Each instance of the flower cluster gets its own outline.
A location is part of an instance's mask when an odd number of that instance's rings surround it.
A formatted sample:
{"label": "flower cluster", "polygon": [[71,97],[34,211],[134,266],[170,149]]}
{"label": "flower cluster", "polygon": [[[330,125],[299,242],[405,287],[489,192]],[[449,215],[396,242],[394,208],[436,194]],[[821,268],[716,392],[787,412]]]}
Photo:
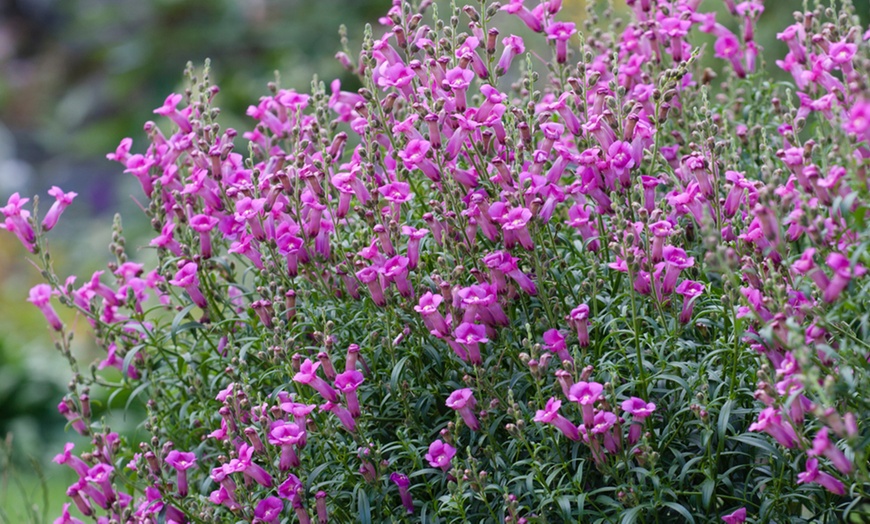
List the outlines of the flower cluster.
{"label": "flower cluster", "polygon": [[[150,441],[109,451],[107,437],[97,437],[89,460],[61,456],[82,477],[69,494],[84,517],[99,513],[124,522],[224,520],[271,523],[291,514],[301,522],[388,519],[394,509],[428,518],[522,522],[549,515],[568,521],[654,516],[666,520],[777,521],[801,511],[830,516],[852,512],[868,488],[866,440],[870,373],[863,316],[870,235],[865,220],[870,160],[870,34],[853,25],[849,8],[828,23],[822,10],[796,14],[796,23],[778,35],[790,52],[778,65],[793,75],[796,98],[773,85],[760,70],[755,31],[765,9],[761,1],[725,2],[733,18],[721,22],[697,0],[628,0],[629,23],[592,10],[583,26],[564,20],[561,0],[482,2],[439,16],[436,4],[393,1],[379,37],[368,27],[356,62],[347,49],[337,58],[360,78],[360,89],[315,82],[309,95],[276,86],[247,111],[253,125],[241,133],[218,124],[207,70],[154,111],[172,127],[147,123],[148,144],[137,154],[128,138],[109,156],[142,183],[159,263],[152,272],[128,260],[122,242],[114,241],[110,285],[97,273],[80,288],[50,272],[45,235],[75,195],[52,189],[57,201],[40,226],[16,193],[4,208],[5,227],[41,260],[50,281],[33,289],[29,300],[43,311],[73,365],[66,326],[51,305],[53,297],[88,319],[106,356],[97,368],[117,368],[122,386],[148,392]],[[58,409],[81,434],[107,435],[91,412],[88,395],[92,378],[80,376]],[[703,34],[712,34],[723,83],[699,62]],[[552,57],[543,68],[537,63],[548,45]],[[524,34],[501,34],[514,21]],[[135,485],[138,498],[119,489]]]}

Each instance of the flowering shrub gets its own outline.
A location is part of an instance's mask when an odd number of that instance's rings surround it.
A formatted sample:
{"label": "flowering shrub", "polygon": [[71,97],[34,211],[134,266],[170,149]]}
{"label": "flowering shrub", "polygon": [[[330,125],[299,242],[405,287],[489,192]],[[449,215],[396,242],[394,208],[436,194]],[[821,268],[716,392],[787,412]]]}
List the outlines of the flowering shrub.
{"label": "flowering shrub", "polygon": [[[367,27],[358,62],[345,51],[337,56],[365,85],[355,93],[315,81],[308,95],[276,86],[247,111],[254,124],[243,134],[220,126],[207,71],[155,111],[165,121],[145,124],[150,144],[136,155],[128,138],[110,156],[142,183],[159,263],[153,270],[128,259],[119,221],[111,247],[116,260],[81,283],[54,273],[45,236],[75,195],[52,190],[57,200],[41,222],[16,193],[4,208],[5,224],[36,257],[48,282],[34,287],[29,300],[43,311],[74,371],[70,392],[58,406],[74,431],[93,437],[93,448],[78,456],[69,444],[55,460],[79,473],[60,523],[79,522],[71,511],[101,522],[363,522],[400,520],[430,522],[832,522],[868,518],[868,343],[868,167],[870,163],[870,33],[856,27],[850,5],[795,14],[795,23],[778,35],[791,50],[776,63],[793,76],[793,85],[774,85],[761,70],[753,30],[764,9],[760,1],[726,2],[734,19],[718,21],[695,0],[634,0],[627,24],[608,11],[588,18],[583,31],[560,17],[561,1],[481,3],[439,15],[432,2],[395,2],[378,37]],[[93,416],[89,396],[97,384],[146,404],[145,443],[119,436]],[[105,357],[86,372],[70,354],[70,331],[53,309],[55,300],[89,321]],[[714,35],[718,72],[699,66],[698,32]],[[534,38],[552,48],[550,61],[524,50]],[[523,35],[505,35],[497,26],[515,19]]]}

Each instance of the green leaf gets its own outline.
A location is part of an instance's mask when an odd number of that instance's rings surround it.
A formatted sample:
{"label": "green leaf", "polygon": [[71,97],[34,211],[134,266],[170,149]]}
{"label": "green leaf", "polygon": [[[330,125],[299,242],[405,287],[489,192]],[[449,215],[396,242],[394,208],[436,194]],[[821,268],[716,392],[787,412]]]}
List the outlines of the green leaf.
{"label": "green leaf", "polygon": [[721,440],[726,438],[727,431],[729,423],[730,416],[733,405],[733,400],[729,399],[730,400],[726,401],[719,413],[718,422],[718,438]]}
{"label": "green leaf", "polygon": [[665,502],[664,505],[672,509],[684,517],[684,522],[687,522],[693,524],[695,523],[694,517],[692,515],[685,507],[679,504],[672,502]]}
{"label": "green leaf", "polygon": [[715,486],[715,480],[707,478],[701,485],[702,501],[702,505],[704,509],[709,510],[711,506],[712,496],[714,492]]}
{"label": "green leaf", "polygon": [[357,505],[358,509],[357,514],[360,524],[371,524],[372,520],[370,503],[366,492],[362,489],[357,489]]}

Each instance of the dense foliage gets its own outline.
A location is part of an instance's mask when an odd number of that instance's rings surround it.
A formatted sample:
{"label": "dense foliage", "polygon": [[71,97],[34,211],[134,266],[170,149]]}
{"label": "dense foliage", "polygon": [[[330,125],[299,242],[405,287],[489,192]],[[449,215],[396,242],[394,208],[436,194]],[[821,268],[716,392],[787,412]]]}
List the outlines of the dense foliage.
{"label": "dense foliage", "polygon": [[[75,375],[59,410],[95,447],[77,456],[70,445],[56,458],[81,476],[68,492],[73,512],[104,522],[337,522],[401,520],[431,522],[831,522],[867,518],[870,365],[868,361],[866,180],[870,157],[870,34],[858,26],[851,5],[806,7],[779,36],[791,49],[778,63],[795,82],[777,86],[756,69],[761,57],[752,36],[764,9],[760,1],[726,2],[734,19],[720,22],[696,0],[630,0],[630,21],[592,10],[582,29],[560,19],[561,1],[483,3],[440,13],[431,2],[395,2],[379,35],[367,27],[361,53],[341,52],[337,58],[366,86],[355,93],[314,81],[310,95],[270,85],[271,92],[246,112],[256,122],[246,133],[220,127],[208,70],[188,73],[191,88],[155,110],[164,122],[146,124],[148,150],[134,155],[128,138],[110,156],[141,182],[160,263],[152,269],[129,260],[119,220],[111,246],[117,261],[84,281],[57,276],[45,236],[76,195],[53,188],[55,202],[42,218],[15,193],[3,209],[6,225],[35,256],[48,282],[32,289],[30,301],[43,310]],[[149,442],[130,442],[92,416],[90,393],[97,384],[146,405]],[[88,319],[105,358],[83,370],[70,351],[70,332],[54,311],[53,299]],[[547,40],[551,59],[525,52],[525,39]],[[699,67],[697,57],[706,50],[721,59],[719,71]],[[700,32],[713,35],[712,50],[692,44]],[[498,29],[518,19],[525,32],[519,37]],[[57,522],[78,522],[68,510]]]}

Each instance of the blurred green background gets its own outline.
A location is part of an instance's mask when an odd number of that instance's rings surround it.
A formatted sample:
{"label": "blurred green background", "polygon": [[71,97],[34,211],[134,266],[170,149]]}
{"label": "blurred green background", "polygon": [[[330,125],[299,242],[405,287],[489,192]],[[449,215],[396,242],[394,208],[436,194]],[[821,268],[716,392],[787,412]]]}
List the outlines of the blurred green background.
{"label": "blurred green background", "polygon": [[[358,49],[365,21],[375,24],[392,2],[385,0],[0,0],[0,202],[18,190],[23,196],[42,195],[54,184],[80,195],[51,236],[58,274],[89,275],[110,260],[108,248],[113,213],[122,212],[132,254],[148,233],[148,224],[132,199],[142,193],[134,180],[123,175],[119,165],[104,159],[123,137],[133,137],[135,151],[144,148],[142,125],[168,94],[185,88],[182,73],[188,60],[200,66],[205,58],[212,59],[212,79],[222,87],[217,102],[223,109],[224,126],[248,129],[245,108],[267,92],[266,85],[279,70],[282,87],[307,91],[313,74],[327,81],[340,76],[346,88],[358,85],[332,57],[340,48],[338,26],[348,26],[351,49]],[[0,506],[9,522],[50,521],[59,513],[65,488],[75,480],[67,470],[50,464],[50,459],[72,435],[54,408],[64,392],[70,371],[55,349],[40,312],[23,300],[39,276],[12,234],[0,234],[0,459]],[[775,40],[775,33],[793,21],[790,14],[804,3],[799,0],[783,0],[767,3],[756,40],[764,47],[769,69],[780,78],[786,78],[772,63],[786,53],[786,47]],[[85,326],[78,326],[75,347],[85,369],[94,356]],[[725,13],[721,0],[704,0],[700,10],[717,10],[719,20],[736,30],[737,22]],[[580,21],[586,3],[582,0],[566,0],[562,19]],[[133,432],[137,421],[115,414],[113,429]],[[870,14],[870,0],[854,0],[866,28]],[[49,496],[43,500],[39,469],[44,467]],[[88,442],[79,438],[79,450]]]}

